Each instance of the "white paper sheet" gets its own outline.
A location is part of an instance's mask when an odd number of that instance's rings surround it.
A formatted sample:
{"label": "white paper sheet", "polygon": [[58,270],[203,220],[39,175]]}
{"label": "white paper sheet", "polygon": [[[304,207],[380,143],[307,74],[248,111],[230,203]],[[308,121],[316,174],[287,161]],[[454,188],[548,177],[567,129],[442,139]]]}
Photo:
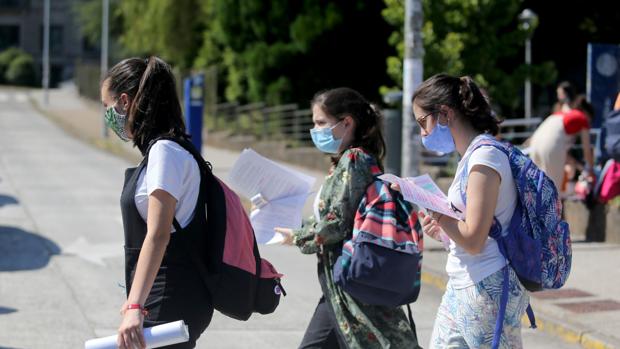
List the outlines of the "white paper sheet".
{"label": "white paper sheet", "polygon": [[463,219],[463,215],[453,211],[447,197],[435,183],[428,174],[416,177],[401,178],[391,174],[385,174],[378,177],[388,183],[395,183],[399,185],[404,199],[426,209],[452,217],[459,220]]}
{"label": "white paper sheet", "polygon": [[251,149],[245,149],[230,171],[228,183],[238,192],[252,201],[255,208],[250,216],[251,223],[254,229],[258,244],[269,244],[281,242],[283,237],[275,232],[273,228],[278,227],[296,229],[301,227],[302,215],[302,210],[305,202],[316,179],[281,165],[260,155]]}
{"label": "white paper sheet", "polygon": [[[177,321],[143,329],[144,337],[146,342],[147,348],[157,348],[165,346],[189,341],[189,334],[188,329],[183,320]],[[116,343],[117,335],[113,335],[107,337],[92,339],[85,342],[85,349],[114,349],[118,348]]]}

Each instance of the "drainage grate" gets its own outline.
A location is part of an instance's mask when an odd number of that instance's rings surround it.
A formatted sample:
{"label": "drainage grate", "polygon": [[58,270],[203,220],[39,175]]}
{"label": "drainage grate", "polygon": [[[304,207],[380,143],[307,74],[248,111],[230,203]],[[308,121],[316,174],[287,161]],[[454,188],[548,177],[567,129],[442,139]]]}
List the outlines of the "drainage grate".
{"label": "drainage grate", "polygon": [[555,304],[558,306],[566,309],[576,313],[585,313],[607,311],[611,311],[620,310],[620,303],[616,301],[612,300],[600,300],[598,301],[592,301],[572,303]]}
{"label": "drainage grate", "polygon": [[538,299],[556,299],[567,298],[586,297],[593,296],[593,294],[583,291],[577,289],[569,288],[554,290],[547,290],[539,292],[535,292],[531,293],[531,296]]}

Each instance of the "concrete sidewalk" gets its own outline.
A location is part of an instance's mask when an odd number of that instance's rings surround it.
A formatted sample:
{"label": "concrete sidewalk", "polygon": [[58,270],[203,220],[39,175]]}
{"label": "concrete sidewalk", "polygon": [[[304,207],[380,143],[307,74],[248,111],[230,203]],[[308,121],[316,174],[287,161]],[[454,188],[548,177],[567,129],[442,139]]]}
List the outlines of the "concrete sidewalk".
{"label": "concrete sidewalk", "polygon": [[[120,221],[111,222],[105,217],[119,217],[117,196],[122,185],[122,169],[139,160],[140,155],[127,144],[112,137],[105,141],[101,139],[101,113],[97,104],[81,99],[70,89],[52,90],[51,105],[43,110],[40,91],[30,91],[30,98],[36,107],[69,132],[88,142],[123,156],[125,161],[68,141],[39,120],[40,126],[52,134],[43,140],[28,127],[11,136],[16,145],[18,138],[34,136],[28,149],[11,148],[12,139],[5,139],[3,152],[10,151],[12,155],[3,154],[0,170],[0,207],[5,206],[0,213],[1,223],[14,227],[12,236],[0,235],[11,242],[32,240],[43,253],[27,249],[36,256],[31,260],[16,250],[5,250],[0,242],[0,254],[8,253],[16,259],[16,265],[0,265],[0,271],[29,270],[36,275],[24,279],[16,274],[0,274],[0,313],[12,316],[9,322],[0,317],[0,346],[23,347],[23,343],[34,343],[30,347],[47,347],[42,343],[67,343],[63,348],[69,348],[89,337],[113,333],[118,319],[116,308],[122,303],[123,291],[109,297],[109,285],[117,284],[122,267],[122,258],[115,254],[120,242]],[[573,348],[576,342],[587,348],[620,348],[620,256],[620,245],[575,243],[574,248],[573,270],[567,286],[563,290],[534,294],[531,301],[539,321],[539,331],[524,330],[524,347],[554,347]],[[240,322],[217,315],[197,347],[246,348],[250,342],[254,348],[291,347],[299,341],[319,295],[312,256],[302,256],[294,249],[266,246],[260,250],[287,274],[292,297],[287,297],[276,314]],[[428,342],[434,316],[446,278],[444,269],[446,254],[438,244],[427,238],[423,274],[424,286],[420,299],[413,307],[421,342],[425,347]],[[63,335],[45,337],[35,344],[19,323],[30,319],[20,317],[31,309],[35,315],[38,307],[67,316],[67,321],[52,322],[57,316],[40,317],[47,322],[33,325],[57,328]],[[239,153],[206,147],[203,151],[207,159],[213,160],[217,176],[224,178]],[[21,296],[37,288],[37,282],[49,282],[44,289],[50,293],[48,305],[37,305]],[[75,193],[57,194],[52,199],[45,193],[61,185],[67,188],[67,176],[79,190]],[[66,169],[77,153],[90,160],[74,175]],[[97,203],[101,221],[81,221],[80,216],[86,214],[94,199]],[[66,144],[64,151],[49,163],[50,154],[43,151],[48,143]],[[43,162],[50,174],[44,181],[28,172],[31,167],[39,169]],[[567,343],[561,344],[545,339],[547,345],[538,344],[543,333],[551,333]],[[76,240],[70,231],[84,231],[83,240]],[[325,173],[301,169],[321,180]],[[16,333],[18,338],[5,342],[10,336],[3,335],[4,330]],[[85,267],[74,255],[93,262]],[[12,122],[18,122],[17,114],[11,114]],[[21,151],[28,152],[26,159],[20,156]],[[70,302],[77,302],[81,307],[72,307]],[[37,191],[19,189],[30,186]],[[9,127],[8,119],[1,127]],[[74,271],[81,270],[79,278]]]}

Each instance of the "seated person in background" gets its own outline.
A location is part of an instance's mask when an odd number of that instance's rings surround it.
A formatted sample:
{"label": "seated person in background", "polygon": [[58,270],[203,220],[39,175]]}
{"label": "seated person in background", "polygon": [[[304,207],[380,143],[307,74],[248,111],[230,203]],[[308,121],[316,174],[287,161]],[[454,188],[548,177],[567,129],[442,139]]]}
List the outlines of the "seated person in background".
{"label": "seated person in background", "polygon": [[560,194],[565,174],[564,168],[568,157],[568,152],[575,142],[577,134],[579,134],[586,164],[584,171],[589,180],[593,181],[592,171],[593,167],[593,155],[590,143],[590,136],[589,132],[591,121],[594,115],[593,108],[586,100],[585,96],[581,95],[575,99],[571,109],[565,112],[556,112],[551,115],[540,125],[532,136],[529,143],[529,154],[535,164],[544,171],[554,182]]}

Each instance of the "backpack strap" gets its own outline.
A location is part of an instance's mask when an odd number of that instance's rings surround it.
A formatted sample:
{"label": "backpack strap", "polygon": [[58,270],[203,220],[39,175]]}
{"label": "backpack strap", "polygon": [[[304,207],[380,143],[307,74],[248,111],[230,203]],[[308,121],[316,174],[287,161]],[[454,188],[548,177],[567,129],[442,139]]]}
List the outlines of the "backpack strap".
{"label": "backpack strap", "polygon": [[[468,176],[469,176],[468,165],[469,160],[474,151],[482,147],[486,146],[490,146],[500,150],[509,158],[509,150],[502,144],[498,141],[490,137],[484,137],[484,138],[477,141],[473,148],[464,155],[464,160],[463,168],[461,175],[459,179],[459,191],[463,204],[466,206],[467,201],[466,192]],[[494,215],[490,235],[491,237],[500,236],[503,229],[501,224]]]}
{"label": "backpack strap", "polygon": [[535,329],[537,328],[535,317],[531,304],[528,304],[528,306],[526,309],[526,313],[530,322],[530,328]]}
{"label": "backpack strap", "polygon": [[[410,305],[411,304],[407,304],[408,316],[409,323],[417,344],[418,338],[415,323],[413,319],[412,312]],[[422,349],[420,348],[418,344],[418,348]]]}
{"label": "backpack strap", "polygon": [[492,344],[492,349],[499,349],[500,340],[503,329],[503,325],[508,301],[509,291],[509,270],[507,265],[503,269],[503,274],[502,291],[500,299],[500,305],[496,322]]}

